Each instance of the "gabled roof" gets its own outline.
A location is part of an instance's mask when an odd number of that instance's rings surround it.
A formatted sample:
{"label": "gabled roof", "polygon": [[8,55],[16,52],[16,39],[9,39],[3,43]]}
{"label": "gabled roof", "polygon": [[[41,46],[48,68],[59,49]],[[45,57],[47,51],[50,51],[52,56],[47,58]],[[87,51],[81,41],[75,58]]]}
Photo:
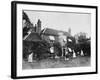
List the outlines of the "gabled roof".
{"label": "gabled roof", "polygon": [[33,32],[29,34],[28,37],[24,40],[27,41],[41,41],[41,38],[39,34],[35,32]]}
{"label": "gabled roof", "polygon": [[59,33],[62,33],[67,36],[71,36],[68,32],[57,30],[49,28],[46,28],[42,30],[41,33],[42,34],[51,35],[55,36],[59,36]]}

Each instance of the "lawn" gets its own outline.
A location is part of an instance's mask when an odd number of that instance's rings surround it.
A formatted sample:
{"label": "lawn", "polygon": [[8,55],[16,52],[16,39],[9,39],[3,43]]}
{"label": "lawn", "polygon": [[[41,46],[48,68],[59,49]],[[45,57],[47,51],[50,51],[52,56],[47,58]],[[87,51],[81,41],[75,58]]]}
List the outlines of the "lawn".
{"label": "lawn", "polygon": [[90,59],[91,61],[90,57],[86,57],[84,56],[82,57],[81,56],[67,60],[62,59],[64,58],[56,59],[49,58],[40,60],[32,60],[34,61],[30,63],[28,62],[23,60],[22,64],[22,68],[25,69],[38,69],[51,68],[63,68],[67,67],[65,68],[70,67],[79,67],[90,66],[91,65],[90,62],[91,62]]}

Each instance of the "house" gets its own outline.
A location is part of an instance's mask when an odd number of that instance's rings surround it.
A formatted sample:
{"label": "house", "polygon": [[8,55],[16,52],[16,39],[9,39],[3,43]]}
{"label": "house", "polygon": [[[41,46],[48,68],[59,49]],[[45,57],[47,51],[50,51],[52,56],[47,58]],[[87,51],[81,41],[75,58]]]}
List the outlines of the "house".
{"label": "house", "polygon": [[67,32],[53,29],[49,28],[46,28],[42,30],[40,36],[41,34],[41,38],[49,42],[53,40],[55,42],[59,42],[59,37],[62,33],[64,35],[60,36],[64,38],[65,41],[67,37],[70,36],[71,36],[71,34]]}
{"label": "house", "polygon": [[71,37],[71,33],[70,35],[71,31],[70,29],[70,33],[68,32],[63,31],[59,30],[57,30],[49,28],[46,28],[42,30],[40,36],[41,34],[41,37],[42,39],[47,41],[47,42],[51,44],[51,46],[55,47],[54,48],[54,52],[56,56],[64,56],[65,54],[64,50],[66,46],[66,44],[68,39],[66,38]]}

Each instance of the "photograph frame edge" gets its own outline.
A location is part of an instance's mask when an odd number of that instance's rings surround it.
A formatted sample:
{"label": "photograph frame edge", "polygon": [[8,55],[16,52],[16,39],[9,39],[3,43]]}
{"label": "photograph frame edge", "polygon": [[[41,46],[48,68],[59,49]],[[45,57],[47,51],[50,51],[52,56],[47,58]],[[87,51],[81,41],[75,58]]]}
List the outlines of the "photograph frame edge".
{"label": "photograph frame edge", "polygon": [[16,28],[17,23],[16,20],[17,22],[16,18],[17,20],[16,7],[16,2],[12,1],[11,4],[11,78],[16,79],[18,77],[16,76],[17,74],[16,70],[17,72],[17,65],[16,67],[17,62],[16,57],[17,53],[16,55],[17,51],[16,53],[17,50],[16,45],[17,47],[16,37],[17,39],[16,32],[17,28],[16,30],[17,26]]}
{"label": "photograph frame edge", "polygon": [[[79,75],[94,74],[98,74],[98,6],[94,6],[82,5],[66,4],[52,3],[47,3],[37,2],[33,2],[19,1],[12,1],[11,4],[11,78],[16,79],[31,78],[47,77],[64,76],[69,76],[70,75],[71,76],[75,75]],[[70,73],[66,74],[68,73],[62,74],[58,74],[44,75],[30,76],[19,76],[21,77],[17,76],[17,64],[16,66],[17,62],[17,57],[16,59],[17,55],[17,4],[31,4],[42,5],[46,5],[51,6],[49,5],[54,6],[62,6],[69,7],[67,6],[71,7],[75,7],[86,8],[92,8],[96,9],[96,26],[95,24],[96,28],[96,34],[95,32],[96,36],[96,70],[95,68],[96,71],[95,72],[91,72],[77,73]]]}

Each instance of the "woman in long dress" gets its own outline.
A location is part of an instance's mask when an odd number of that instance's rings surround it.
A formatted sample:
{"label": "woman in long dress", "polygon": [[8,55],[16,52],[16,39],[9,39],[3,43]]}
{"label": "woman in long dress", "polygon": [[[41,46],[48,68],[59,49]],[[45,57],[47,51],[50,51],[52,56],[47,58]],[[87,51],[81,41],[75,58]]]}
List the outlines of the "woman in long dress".
{"label": "woman in long dress", "polygon": [[30,54],[29,54],[28,58],[28,62],[33,62],[33,52]]}

